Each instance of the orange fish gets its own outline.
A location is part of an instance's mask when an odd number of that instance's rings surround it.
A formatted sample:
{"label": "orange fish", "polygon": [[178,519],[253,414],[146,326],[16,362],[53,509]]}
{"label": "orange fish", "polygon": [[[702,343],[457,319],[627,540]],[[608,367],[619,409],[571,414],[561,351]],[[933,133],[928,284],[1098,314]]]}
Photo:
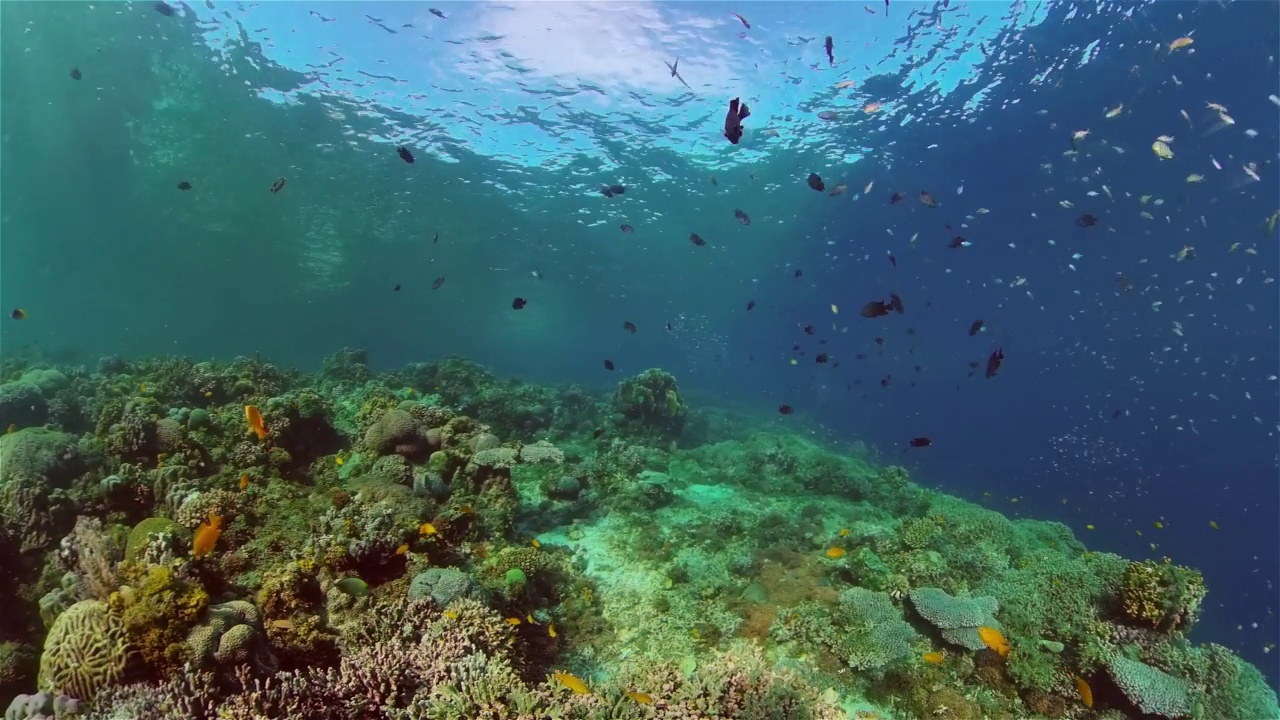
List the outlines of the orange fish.
{"label": "orange fish", "polygon": [[864,113],[871,114],[877,112],[881,107],[881,103],[877,102],[870,102],[865,105],[863,109]]}
{"label": "orange fish", "polygon": [[832,546],[825,553],[828,558],[833,559],[839,559],[846,555],[847,551],[843,548],[838,546]]}
{"label": "orange fish", "polygon": [[261,440],[266,438],[267,432],[261,413],[256,407],[249,405],[245,405],[245,413],[249,429]]}
{"label": "orange fish", "polygon": [[408,552],[409,546],[408,544],[402,544],[396,548],[395,553],[397,555],[404,555]]}
{"label": "orange fish", "polygon": [[941,665],[944,661],[945,657],[942,652],[934,651],[924,653],[922,657],[925,662],[935,665]]}
{"label": "orange fish", "polygon": [[1000,631],[992,627],[982,626],[977,629],[981,639],[986,646],[997,653],[1002,656],[1007,656],[1011,649],[1010,644]]}
{"label": "orange fish", "polygon": [[432,522],[422,522],[419,527],[419,532],[420,536],[432,536],[438,534],[438,531]]}
{"label": "orange fish", "polygon": [[1091,688],[1084,678],[1077,676],[1074,678],[1082,703],[1088,708],[1092,708],[1093,704],[1093,697]]}
{"label": "orange fish", "polygon": [[222,517],[215,513],[211,513],[208,520],[200,525],[194,534],[193,543],[193,556],[198,558],[210,552],[215,546],[220,536],[222,529]]}
{"label": "orange fish", "polygon": [[246,490],[249,484],[249,477],[247,473],[242,475],[239,484],[239,489],[242,493]]}

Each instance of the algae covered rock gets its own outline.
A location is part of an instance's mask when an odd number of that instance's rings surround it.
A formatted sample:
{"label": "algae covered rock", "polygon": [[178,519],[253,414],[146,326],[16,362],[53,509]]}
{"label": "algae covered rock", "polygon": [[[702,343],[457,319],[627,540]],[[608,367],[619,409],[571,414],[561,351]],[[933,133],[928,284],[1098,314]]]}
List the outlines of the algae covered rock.
{"label": "algae covered rock", "polygon": [[48,632],[40,660],[39,687],[45,692],[62,693],[87,701],[91,700],[100,689],[124,682],[130,668],[131,654],[124,626],[120,618],[111,612],[105,602],[94,600],[84,600],[73,605],[60,615]]}
{"label": "algae covered rock", "polygon": [[26,485],[48,489],[68,487],[82,469],[77,445],[73,437],[65,433],[43,428],[28,428],[0,436],[0,485],[19,479]]}

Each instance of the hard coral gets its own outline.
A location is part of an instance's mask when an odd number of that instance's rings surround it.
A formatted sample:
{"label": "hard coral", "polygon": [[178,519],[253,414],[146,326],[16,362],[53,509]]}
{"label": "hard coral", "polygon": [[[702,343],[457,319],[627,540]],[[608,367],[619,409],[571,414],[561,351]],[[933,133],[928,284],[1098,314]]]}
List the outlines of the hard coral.
{"label": "hard coral", "polygon": [[171,568],[164,566],[143,566],[125,564],[122,575],[130,583],[111,595],[109,602],[112,612],[118,614],[130,641],[147,667],[163,676],[179,672],[188,659],[185,639],[188,631],[203,614],[209,603],[209,596],[200,585],[177,576]]}
{"label": "hard coral", "polygon": [[1123,607],[1129,619],[1168,632],[1188,630],[1198,617],[1201,605],[1207,591],[1201,574],[1193,569],[1175,565],[1167,557],[1160,561],[1149,560],[1129,563],[1123,582]]}
{"label": "hard coral", "polygon": [[74,604],[59,616],[50,629],[40,661],[39,687],[45,692],[64,693],[86,701],[91,700],[100,689],[124,681],[130,668],[132,656],[124,626],[120,618],[111,612],[106,603],[98,600],[86,600]]}

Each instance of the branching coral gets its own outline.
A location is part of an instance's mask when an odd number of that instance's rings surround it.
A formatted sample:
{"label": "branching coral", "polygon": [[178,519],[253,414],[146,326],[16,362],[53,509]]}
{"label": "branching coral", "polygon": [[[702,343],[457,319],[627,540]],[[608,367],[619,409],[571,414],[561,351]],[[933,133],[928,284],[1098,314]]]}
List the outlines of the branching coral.
{"label": "branching coral", "polygon": [[1123,604],[1126,615],[1133,621],[1146,624],[1163,631],[1187,630],[1196,621],[1206,590],[1202,575],[1196,570],[1174,565],[1167,557],[1160,561],[1131,562],[1126,570],[1123,581]]}

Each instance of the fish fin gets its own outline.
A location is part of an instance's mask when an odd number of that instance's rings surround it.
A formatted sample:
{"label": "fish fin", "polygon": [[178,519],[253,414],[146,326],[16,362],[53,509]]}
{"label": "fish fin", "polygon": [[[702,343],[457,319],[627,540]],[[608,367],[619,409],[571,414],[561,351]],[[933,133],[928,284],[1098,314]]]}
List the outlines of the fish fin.
{"label": "fish fin", "polygon": [[748,117],[749,117],[750,113],[748,106],[744,103],[739,106],[740,107],[738,114],[739,121]]}

